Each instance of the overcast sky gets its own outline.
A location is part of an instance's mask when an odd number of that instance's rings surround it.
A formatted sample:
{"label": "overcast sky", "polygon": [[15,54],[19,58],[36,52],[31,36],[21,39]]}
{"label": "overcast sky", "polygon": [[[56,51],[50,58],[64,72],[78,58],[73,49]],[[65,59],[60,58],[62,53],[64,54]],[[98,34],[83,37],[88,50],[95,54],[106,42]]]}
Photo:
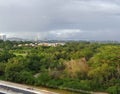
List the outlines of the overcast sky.
{"label": "overcast sky", "polygon": [[35,37],[39,37],[39,39],[66,39],[95,40],[119,40],[120,42],[120,0],[0,0],[0,33],[5,34],[9,37],[14,37],[29,38],[34,39]]}

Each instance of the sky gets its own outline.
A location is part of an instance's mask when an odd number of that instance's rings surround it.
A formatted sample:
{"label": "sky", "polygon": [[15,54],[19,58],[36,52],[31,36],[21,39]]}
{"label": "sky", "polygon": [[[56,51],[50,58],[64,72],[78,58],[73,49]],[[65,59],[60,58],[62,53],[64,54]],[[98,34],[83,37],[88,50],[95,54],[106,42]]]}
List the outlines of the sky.
{"label": "sky", "polygon": [[37,38],[41,39],[56,40],[113,40],[120,41],[120,0],[0,0],[0,33],[5,34],[9,37],[15,37],[31,39]]}

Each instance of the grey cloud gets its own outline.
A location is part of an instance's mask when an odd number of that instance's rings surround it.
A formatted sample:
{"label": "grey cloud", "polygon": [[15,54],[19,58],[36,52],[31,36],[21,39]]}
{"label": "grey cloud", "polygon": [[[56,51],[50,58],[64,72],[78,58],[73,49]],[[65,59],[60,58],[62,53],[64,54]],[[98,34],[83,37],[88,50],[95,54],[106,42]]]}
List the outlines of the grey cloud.
{"label": "grey cloud", "polygon": [[[120,1],[118,0],[0,0],[0,30],[1,32],[6,34],[9,36],[13,36],[26,37],[30,38],[30,37],[34,38],[34,37],[39,35],[40,40],[41,39],[46,39],[44,38],[51,39],[92,39],[96,40],[98,39],[100,40],[102,36],[103,38],[101,39],[108,40],[120,40],[119,36],[120,26],[119,28],[120,20],[120,15],[119,17],[120,11]],[[76,30],[80,31],[81,32],[76,32]],[[104,34],[106,31],[106,35]]]}

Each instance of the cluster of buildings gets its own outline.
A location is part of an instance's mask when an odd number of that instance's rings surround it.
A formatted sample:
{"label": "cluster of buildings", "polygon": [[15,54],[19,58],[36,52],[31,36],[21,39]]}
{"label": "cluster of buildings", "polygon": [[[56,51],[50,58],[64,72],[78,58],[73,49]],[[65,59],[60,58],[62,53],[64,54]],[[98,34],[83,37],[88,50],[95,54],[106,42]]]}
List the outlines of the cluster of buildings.
{"label": "cluster of buildings", "polygon": [[63,45],[62,46],[66,44],[64,43],[30,43],[28,44],[20,44],[18,45],[19,47],[24,46],[29,46],[33,47],[40,46],[50,46],[55,47],[59,45]]}
{"label": "cluster of buildings", "polygon": [[0,40],[6,41],[6,35],[2,34],[0,34]]}

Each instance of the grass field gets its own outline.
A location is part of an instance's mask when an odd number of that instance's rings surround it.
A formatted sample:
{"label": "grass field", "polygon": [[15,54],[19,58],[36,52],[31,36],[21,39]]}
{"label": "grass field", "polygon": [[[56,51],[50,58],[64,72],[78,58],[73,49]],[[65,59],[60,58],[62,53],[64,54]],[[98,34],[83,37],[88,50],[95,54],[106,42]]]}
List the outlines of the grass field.
{"label": "grass field", "polygon": [[14,52],[15,55],[18,56],[22,56],[24,57],[28,54],[24,53],[18,53]]}

